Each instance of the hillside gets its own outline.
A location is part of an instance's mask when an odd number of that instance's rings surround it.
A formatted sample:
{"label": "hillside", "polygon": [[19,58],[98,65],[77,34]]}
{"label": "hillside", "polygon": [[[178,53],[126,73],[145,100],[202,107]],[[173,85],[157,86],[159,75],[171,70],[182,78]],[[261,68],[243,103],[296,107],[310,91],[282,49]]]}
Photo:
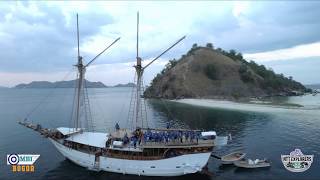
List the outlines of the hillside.
{"label": "hillside", "polygon": [[308,90],[300,83],[293,80],[292,77],[288,78],[280,74],[276,74],[262,65],[259,65],[252,61],[248,62],[242,58],[241,53],[236,53],[233,49],[228,52],[221,49],[214,49],[209,42],[206,47],[199,47],[195,44],[187,54],[182,56],[179,60],[171,60],[162,71],[152,80],[151,84],[145,91],[144,96],[151,98],[166,98],[170,99],[177,98],[203,98],[226,99],[237,99],[247,97],[285,96],[301,94]]}
{"label": "hillside", "polygon": [[[41,81],[34,81],[30,83],[26,84],[19,84],[14,87],[15,88],[52,88],[74,88],[75,86],[76,80],[72,80],[68,81],[59,81],[55,82]],[[86,82],[86,87],[89,88],[105,88],[108,87],[101,82],[92,82],[85,80]]]}
{"label": "hillside", "polygon": [[128,83],[126,84],[118,84],[112,87],[135,87],[135,84],[133,83]]}

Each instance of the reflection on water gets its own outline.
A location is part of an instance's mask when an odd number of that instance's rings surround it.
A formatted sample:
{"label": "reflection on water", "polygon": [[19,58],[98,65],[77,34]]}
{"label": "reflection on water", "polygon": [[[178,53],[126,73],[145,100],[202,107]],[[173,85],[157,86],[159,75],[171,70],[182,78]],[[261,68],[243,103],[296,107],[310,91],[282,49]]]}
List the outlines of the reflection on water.
{"label": "reflection on water", "polygon": [[[262,111],[260,106],[258,112],[239,111],[195,106],[167,101],[147,100],[148,116],[152,125],[158,127],[165,127],[167,122],[171,123],[173,127],[182,128],[188,127],[194,129],[215,130],[220,135],[232,134],[232,141],[226,146],[214,150],[215,154],[220,156],[235,150],[242,149],[246,152],[248,157],[254,159],[267,157],[272,163],[271,168],[258,170],[242,170],[233,166],[222,166],[219,160],[211,158],[208,163],[209,172],[213,173],[213,176],[198,174],[169,178],[170,179],[286,179],[320,179],[319,169],[320,145],[320,115],[319,110],[292,110],[288,111],[268,109],[268,111]],[[0,115],[1,119],[0,134],[0,156],[6,158],[6,154],[17,153],[37,153],[42,154],[36,164],[36,172],[32,174],[18,174],[11,173],[9,168],[4,161],[0,168],[0,179],[80,179],[169,179],[167,178],[155,178],[134,176],[103,172],[91,172],[68,161],[58,153],[51,143],[33,132],[18,125],[16,121],[23,117],[35,107],[51,90],[45,89],[9,89],[0,91]],[[130,88],[108,88],[106,89],[89,89],[89,95],[96,128],[100,131],[106,131],[114,127],[115,122],[119,122],[122,127],[126,124],[130,100]],[[38,122],[47,127],[69,126],[70,122],[73,90],[59,89],[29,116],[34,122]],[[304,173],[291,173],[284,168],[280,159],[280,154],[288,154],[296,148],[300,148],[304,154],[312,154],[316,157],[310,169]],[[311,97],[305,96],[285,99],[286,102],[301,103],[307,106],[319,107],[320,96]]]}
{"label": "reflection on water", "polygon": [[[151,106],[155,111],[156,114],[163,117],[162,119],[166,119],[172,124],[176,127],[186,127],[194,129],[215,130],[222,133],[226,131],[237,133],[243,129],[247,121],[249,121],[257,115],[256,113],[249,114],[237,111],[229,111],[218,109],[213,111],[211,108],[207,108],[182,104],[168,101],[150,100],[149,102]],[[258,115],[263,116],[261,113]]]}

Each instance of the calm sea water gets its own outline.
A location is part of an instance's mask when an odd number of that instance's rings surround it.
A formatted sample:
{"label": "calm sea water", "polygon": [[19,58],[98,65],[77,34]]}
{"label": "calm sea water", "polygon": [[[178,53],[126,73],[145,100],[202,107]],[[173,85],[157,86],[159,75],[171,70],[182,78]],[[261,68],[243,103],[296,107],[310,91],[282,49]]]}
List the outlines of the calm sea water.
{"label": "calm sea water", "polygon": [[[70,123],[73,94],[73,89],[0,89],[0,156],[2,160],[0,164],[0,179],[71,179],[175,179],[307,179],[320,179],[320,96],[310,96],[283,98],[279,101],[291,103],[297,103],[305,106],[299,109],[276,108],[263,112],[264,106],[259,112],[249,111],[238,111],[200,107],[171,102],[165,102],[157,100],[147,100],[149,122],[151,126],[164,127],[169,120],[175,127],[190,127],[196,129],[215,130],[219,134],[226,135],[231,132],[233,140],[226,146],[217,149],[213,152],[219,156],[242,148],[247,154],[248,158],[268,158],[272,163],[272,167],[265,169],[245,170],[230,166],[222,166],[219,160],[212,158],[208,161],[209,170],[213,175],[196,174],[170,178],[155,178],[134,176],[103,172],[91,172],[70,162],[60,155],[51,143],[31,130],[18,125],[17,121],[23,119],[30,111],[29,119],[46,127],[68,126]],[[105,89],[90,89],[89,93],[95,127],[99,131],[106,131],[114,126],[114,122],[120,122],[120,126],[124,126],[127,122],[130,97],[130,88],[109,88]],[[302,173],[291,173],[284,168],[280,159],[281,154],[288,154],[296,148],[300,148],[304,154],[314,154],[314,161],[310,169]],[[41,156],[36,163],[35,173],[12,173],[10,167],[6,165],[6,154],[21,153],[40,154]]]}

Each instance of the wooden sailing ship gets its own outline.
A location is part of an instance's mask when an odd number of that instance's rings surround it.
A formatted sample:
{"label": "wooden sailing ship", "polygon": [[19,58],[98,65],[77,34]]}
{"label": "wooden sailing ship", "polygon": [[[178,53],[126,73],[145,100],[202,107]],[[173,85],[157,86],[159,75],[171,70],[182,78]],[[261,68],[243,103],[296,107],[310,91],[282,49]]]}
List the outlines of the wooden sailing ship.
{"label": "wooden sailing ship", "polygon": [[40,133],[51,141],[61,154],[76,164],[86,168],[90,170],[149,176],[177,176],[199,172],[205,167],[209,159],[214,146],[214,140],[217,134],[213,131],[203,132],[198,130],[184,129],[175,129],[169,128],[159,129],[149,127],[143,119],[143,92],[142,77],[146,68],[185,38],[183,37],[146,65],[142,66],[142,61],[138,54],[139,14],[137,14],[137,50],[136,63],[134,67],[136,71],[136,85],[132,93],[131,106],[133,110],[129,112],[130,116],[131,127],[121,129],[117,124],[114,132],[96,132],[89,128],[85,128],[80,121],[80,108],[83,104],[87,104],[84,83],[86,68],[104,52],[121,38],[117,39],[110,45],[88,63],[84,66],[79,49],[79,39],[78,16],[77,17],[78,61],[76,66],[78,70],[77,83],[74,106],[74,127],[61,127],[53,129],[42,128],[39,124],[36,125],[23,121],[19,123]]}

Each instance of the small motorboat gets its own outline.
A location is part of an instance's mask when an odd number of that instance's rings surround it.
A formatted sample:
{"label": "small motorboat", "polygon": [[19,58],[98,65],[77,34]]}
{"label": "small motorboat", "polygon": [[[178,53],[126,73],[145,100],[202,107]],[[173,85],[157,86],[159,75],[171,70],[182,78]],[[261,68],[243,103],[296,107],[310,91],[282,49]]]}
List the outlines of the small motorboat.
{"label": "small motorboat", "polygon": [[231,153],[221,157],[222,164],[233,164],[233,163],[242,159],[245,157],[246,153],[240,152],[235,152]]}
{"label": "small motorboat", "polygon": [[243,168],[258,168],[269,167],[271,166],[270,161],[269,163],[266,159],[262,160],[257,159],[253,161],[254,160],[249,159],[247,160],[245,160],[235,161],[233,164],[238,167]]}

